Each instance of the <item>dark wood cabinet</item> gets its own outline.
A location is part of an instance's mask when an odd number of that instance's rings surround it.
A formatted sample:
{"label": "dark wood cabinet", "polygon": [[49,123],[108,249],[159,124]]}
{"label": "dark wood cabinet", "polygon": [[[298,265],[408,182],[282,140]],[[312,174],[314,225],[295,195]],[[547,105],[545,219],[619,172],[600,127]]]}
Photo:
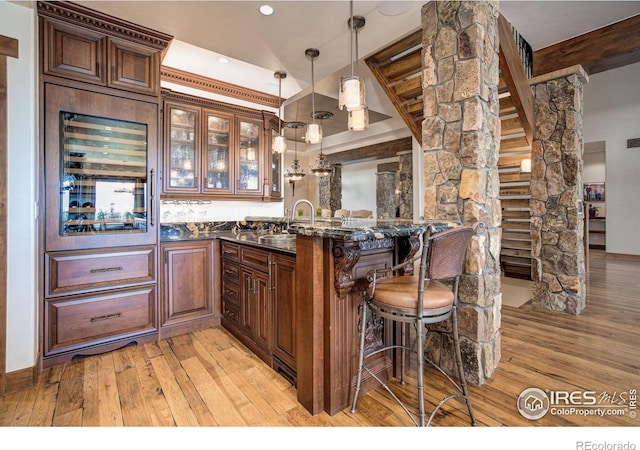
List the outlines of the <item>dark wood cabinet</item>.
{"label": "dark wood cabinet", "polygon": [[160,334],[162,338],[193,331],[199,329],[220,325],[220,320],[215,307],[215,286],[214,247],[218,245],[217,241],[204,240],[202,241],[167,243],[161,244],[162,271],[160,278],[162,290],[160,314],[161,318]]}
{"label": "dark wood cabinet", "polygon": [[218,200],[257,200],[276,201],[281,199],[281,159],[271,155],[271,136],[274,116],[272,112],[261,111],[192,96],[163,89],[164,130],[163,175],[163,198],[214,198]]}
{"label": "dark wood cabinet", "polygon": [[272,326],[273,332],[271,348],[274,356],[278,358],[290,367],[295,368],[296,350],[295,319],[295,293],[296,275],[295,258],[273,253],[271,260],[271,295],[273,299],[273,319]]}
{"label": "dark wood cabinet", "polygon": [[222,242],[222,293],[223,325],[263,360],[288,379],[295,385],[295,275],[295,257],[235,243]]}
{"label": "dark wood cabinet", "polygon": [[38,2],[38,14],[44,18],[41,22],[42,46],[42,70],[44,74],[146,95],[158,96],[160,87],[160,69],[162,53],[171,39],[170,36],[104,15],[89,9],[72,3],[51,1],[53,2]]}
{"label": "dark wood cabinet", "polygon": [[69,2],[36,2],[40,28],[41,146],[42,174],[40,248],[45,267],[43,289],[43,366],[47,367],[83,356],[100,353],[132,344],[154,341],[158,339],[157,261],[158,172],[160,60],[172,37]]}

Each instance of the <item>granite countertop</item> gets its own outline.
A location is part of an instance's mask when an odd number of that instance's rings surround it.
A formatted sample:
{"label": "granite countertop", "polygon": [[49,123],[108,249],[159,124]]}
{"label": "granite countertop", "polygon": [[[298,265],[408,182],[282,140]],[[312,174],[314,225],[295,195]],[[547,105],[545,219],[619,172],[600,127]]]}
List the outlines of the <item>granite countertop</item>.
{"label": "granite countertop", "polygon": [[[417,235],[423,232],[430,226],[436,231],[458,225],[452,222],[427,220],[415,222],[405,219],[316,219],[313,225],[309,219],[294,221],[284,228],[282,218],[262,218],[248,218],[244,221],[240,221],[233,226],[219,224],[204,226],[190,223],[182,224],[166,224],[161,227],[161,242],[173,242],[217,239],[245,244],[257,247],[291,254],[295,254],[295,241],[268,241],[260,237],[269,236],[281,236],[285,234],[327,238],[336,240],[351,241],[366,241],[366,240]],[[272,224],[280,225],[275,229]]]}
{"label": "granite countertop", "polygon": [[406,219],[349,219],[344,221],[336,219],[317,219],[313,225],[308,221],[297,221],[290,224],[289,233],[342,240],[361,241],[372,239],[379,239],[387,237],[396,237],[416,235],[425,231],[431,225],[436,231],[457,225],[456,223],[437,220],[425,220],[416,222]]}

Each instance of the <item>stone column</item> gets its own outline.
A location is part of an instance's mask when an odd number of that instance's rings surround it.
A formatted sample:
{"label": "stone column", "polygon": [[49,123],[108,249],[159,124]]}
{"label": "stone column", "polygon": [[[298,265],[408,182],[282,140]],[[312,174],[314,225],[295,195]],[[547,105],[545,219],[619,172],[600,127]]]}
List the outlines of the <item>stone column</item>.
{"label": "stone column", "polygon": [[378,172],[376,175],[376,217],[384,219],[396,217],[396,195],[395,191],[396,187],[396,172]]}
{"label": "stone column", "polygon": [[399,218],[413,218],[413,164],[412,151],[398,153],[399,167],[396,179],[396,185],[398,193],[397,203],[399,211]]}
{"label": "stone column", "polygon": [[582,200],[583,140],[583,86],[589,79],[580,65],[570,68],[544,75],[531,80],[535,98],[535,120],[534,141],[532,147],[531,200],[531,220],[534,288],[533,307],[542,309],[579,315],[584,308],[586,299],[585,276],[584,227],[579,205]]}
{"label": "stone column", "polygon": [[330,176],[321,178],[319,181],[319,203],[321,208],[330,209],[333,214],[336,210],[341,209],[342,181],[341,180],[341,165],[333,165],[333,172]]}
{"label": "stone column", "polygon": [[[473,384],[481,384],[491,377],[500,359],[500,314],[501,306],[499,258],[501,231],[501,211],[499,197],[499,179],[497,167],[500,133],[498,90],[499,61],[497,27],[498,3],[491,1],[433,1],[424,5],[422,11],[423,37],[423,78],[424,120],[422,126],[422,147],[424,151],[425,205],[424,218],[458,221],[468,225],[482,220],[488,229],[473,238],[467,253],[465,273],[461,279],[459,309],[461,344],[467,377]],[[431,327],[427,335],[427,347],[432,357],[442,355],[445,366],[455,374],[450,324],[439,327]]]}

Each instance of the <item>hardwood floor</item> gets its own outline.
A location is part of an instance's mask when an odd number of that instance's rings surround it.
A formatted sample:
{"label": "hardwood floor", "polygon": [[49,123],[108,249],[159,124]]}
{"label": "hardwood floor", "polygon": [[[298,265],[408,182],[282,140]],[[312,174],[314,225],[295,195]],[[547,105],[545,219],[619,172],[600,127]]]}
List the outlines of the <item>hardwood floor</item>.
{"label": "hardwood floor", "polygon": [[[34,388],[0,397],[0,426],[59,427],[198,427],[403,427],[412,425],[404,412],[380,389],[361,397],[357,414],[351,414],[348,408],[332,417],[324,413],[312,417],[297,401],[294,387],[263,363],[223,329],[208,329],[143,346],[131,347],[44,370]],[[528,303],[521,308],[502,307],[502,351],[501,362],[492,379],[483,385],[471,387],[472,402],[480,426],[496,427],[501,426],[640,426],[640,419],[629,416],[629,391],[640,388],[640,257],[607,255],[602,251],[592,251],[586,310],[578,317],[532,310]],[[602,394],[612,396],[606,405],[624,398],[624,415],[547,414],[539,420],[528,420],[519,413],[516,405],[519,394],[531,386],[547,391],[594,391],[600,402]],[[468,420],[461,405],[454,400],[445,405],[434,421],[435,426],[467,426]],[[426,377],[427,401],[433,405],[444,387],[439,377]],[[411,381],[401,395],[405,398],[414,397]],[[601,408],[606,412],[616,408]]]}

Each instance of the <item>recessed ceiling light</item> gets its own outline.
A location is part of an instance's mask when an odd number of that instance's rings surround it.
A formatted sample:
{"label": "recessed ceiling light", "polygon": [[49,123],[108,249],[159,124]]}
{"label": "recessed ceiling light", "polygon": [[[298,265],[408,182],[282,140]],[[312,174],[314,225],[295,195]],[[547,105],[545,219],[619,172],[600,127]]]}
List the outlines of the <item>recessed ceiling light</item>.
{"label": "recessed ceiling light", "polygon": [[401,15],[409,11],[413,7],[413,2],[409,1],[382,1],[377,3],[377,8],[380,13],[386,16],[396,16]]}
{"label": "recessed ceiling light", "polygon": [[218,60],[219,63],[223,64],[227,64],[229,63],[229,59],[225,57],[219,57]]}
{"label": "recessed ceiling light", "polygon": [[261,5],[259,9],[261,13],[262,14],[266,16],[272,15],[274,11],[273,7],[271,5],[265,4],[263,5]]}

